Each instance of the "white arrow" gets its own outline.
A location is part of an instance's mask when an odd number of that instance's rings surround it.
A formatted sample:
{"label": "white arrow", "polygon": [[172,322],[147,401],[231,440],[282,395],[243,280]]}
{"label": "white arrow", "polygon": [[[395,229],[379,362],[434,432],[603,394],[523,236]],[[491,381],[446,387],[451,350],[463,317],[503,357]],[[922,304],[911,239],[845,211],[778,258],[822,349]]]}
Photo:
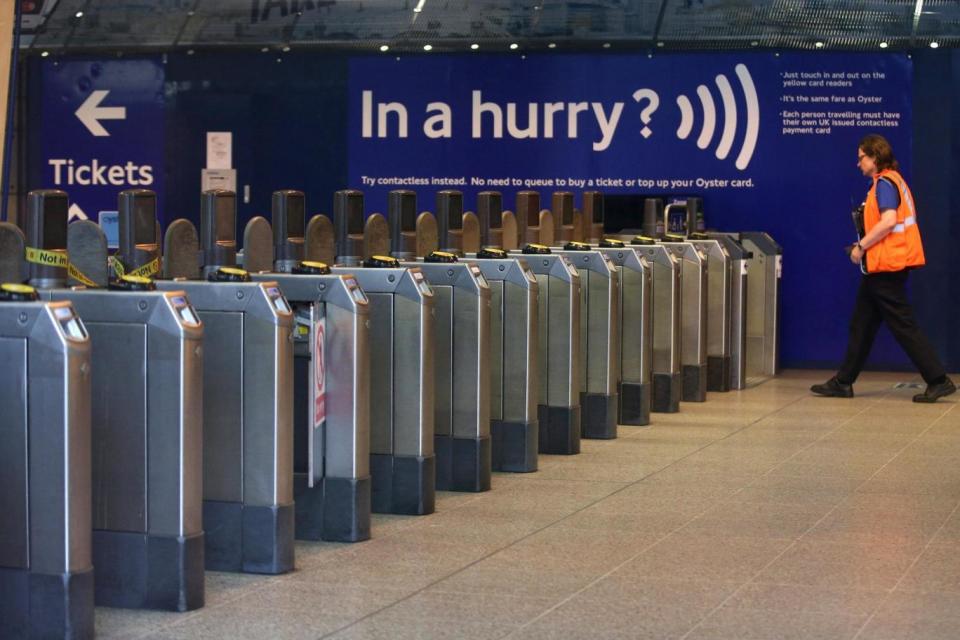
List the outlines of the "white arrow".
{"label": "white arrow", "polygon": [[88,217],[82,209],[75,203],[72,203],[68,210],[68,222],[75,220],[88,220]]}
{"label": "white arrow", "polygon": [[100,103],[108,96],[110,90],[94,90],[75,112],[76,116],[93,135],[99,137],[110,136],[109,132],[100,124],[100,120],[122,120],[126,118],[126,107],[100,107]]}

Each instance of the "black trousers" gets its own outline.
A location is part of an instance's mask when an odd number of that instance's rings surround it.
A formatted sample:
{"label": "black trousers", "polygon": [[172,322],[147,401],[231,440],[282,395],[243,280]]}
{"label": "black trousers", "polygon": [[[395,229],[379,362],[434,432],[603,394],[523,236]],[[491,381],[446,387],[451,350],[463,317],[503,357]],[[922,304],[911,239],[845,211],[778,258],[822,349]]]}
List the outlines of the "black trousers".
{"label": "black trousers", "polygon": [[895,338],[928,384],[938,381],[945,375],[945,371],[933,347],[917,324],[906,293],[907,271],[870,274],[862,277],[849,330],[849,341],[844,361],[836,377],[843,383],[851,384],[855,381],[863,368],[882,322],[886,323]]}

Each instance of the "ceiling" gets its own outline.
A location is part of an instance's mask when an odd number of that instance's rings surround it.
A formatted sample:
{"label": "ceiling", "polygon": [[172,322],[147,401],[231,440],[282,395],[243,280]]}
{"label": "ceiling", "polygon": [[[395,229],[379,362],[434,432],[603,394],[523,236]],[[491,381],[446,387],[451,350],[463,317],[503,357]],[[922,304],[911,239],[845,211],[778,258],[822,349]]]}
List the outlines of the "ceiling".
{"label": "ceiling", "polygon": [[386,44],[392,51],[421,50],[427,44],[437,51],[467,50],[472,43],[484,51],[518,49],[624,49],[811,48],[855,50],[897,49],[960,45],[960,2],[953,0],[586,0],[575,2],[560,1],[480,0],[21,0],[24,13],[21,46],[31,51],[138,50],[172,50],[231,47],[273,50],[323,48],[377,51]]}

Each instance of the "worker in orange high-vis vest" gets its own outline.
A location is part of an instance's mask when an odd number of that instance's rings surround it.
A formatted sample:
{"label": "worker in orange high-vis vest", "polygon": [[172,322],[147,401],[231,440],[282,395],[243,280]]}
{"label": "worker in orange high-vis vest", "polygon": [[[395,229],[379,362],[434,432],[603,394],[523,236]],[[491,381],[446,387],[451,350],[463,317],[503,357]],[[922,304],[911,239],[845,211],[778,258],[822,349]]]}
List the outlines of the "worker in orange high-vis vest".
{"label": "worker in orange high-vis vest", "polygon": [[824,384],[814,385],[811,389],[817,395],[848,398],[853,396],[853,385],[863,368],[880,326],[884,322],[921,374],[927,385],[925,392],[914,396],[914,402],[933,402],[956,391],[956,387],[947,375],[932,345],[918,326],[906,294],[906,284],[909,271],[924,265],[925,260],[913,197],[905,181],[898,171],[898,165],[889,142],[880,135],[866,135],[858,145],[858,165],[863,174],[873,180],[864,205],[863,215],[865,235],[850,249],[850,260],[860,266],[865,254],[866,272],[862,277],[850,325],[848,348],[843,363],[836,375]]}

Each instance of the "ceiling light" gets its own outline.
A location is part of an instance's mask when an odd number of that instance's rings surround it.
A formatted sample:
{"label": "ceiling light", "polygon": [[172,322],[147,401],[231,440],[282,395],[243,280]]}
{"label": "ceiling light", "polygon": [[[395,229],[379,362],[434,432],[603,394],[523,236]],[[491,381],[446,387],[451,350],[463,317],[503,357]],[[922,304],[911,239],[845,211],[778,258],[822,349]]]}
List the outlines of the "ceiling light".
{"label": "ceiling light", "polygon": [[519,48],[519,45],[516,43],[512,43],[508,46],[511,50],[515,50]]}
{"label": "ceiling light", "polygon": [[433,49],[432,45],[428,44],[426,44],[423,46],[423,50],[428,52],[432,50]]}
{"label": "ceiling light", "polygon": [[83,11],[77,11],[75,15],[75,18],[82,18],[84,14],[83,15]]}
{"label": "ceiling light", "polygon": [[825,46],[824,42],[820,41],[816,41],[818,42],[815,42],[815,47],[818,48],[822,48]]}
{"label": "ceiling light", "polygon": [[937,41],[933,41],[929,43],[930,48],[931,48],[935,49],[939,47],[939,43]]}
{"label": "ceiling light", "polygon": [[603,43],[602,47],[606,49],[609,49],[611,46],[611,44],[609,43]]}
{"label": "ceiling light", "polygon": [[48,51],[44,51],[41,53],[41,57],[47,57],[49,56],[49,52]]}
{"label": "ceiling light", "polygon": [[664,42],[660,41],[657,42],[657,47],[664,47]]}
{"label": "ceiling light", "polygon": [[186,53],[188,54],[186,55],[194,55],[194,53],[195,53],[193,49],[188,49]]}
{"label": "ceiling light", "polygon": [[759,45],[759,42],[755,40],[753,41],[751,41],[750,45],[753,47],[755,47]]}
{"label": "ceiling light", "polygon": [[882,42],[878,44],[880,48],[885,49],[889,46],[887,42]]}
{"label": "ceiling light", "polygon": [[288,52],[291,50],[290,46],[284,46],[282,49],[283,52]]}
{"label": "ceiling light", "polygon": [[414,7],[413,11],[416,13],[422,12],[423,8],[425,4],[426,0],[419,0],[417,5]]}
{"label": "ceiling light", "polygon": [[379,47],[379,49],[381,52],[385,52],[389,51],[389,46],[385,44]]}
{"label": "ceiling light", "polygon": [[264,53],[270,52],[269,51],[269,47],[265,46],[263,47],[262,47],[260,51]]}
{"label": "ceiling light", "polygon": [[548,46],[548,48],[553,49],[557,47],[556,43],[549,43]]}
{"label": "ceiling light", "polygon": [[475,50],[479,49],[479,45],[480,44],[474,43],[470,45],[471,50]]}

